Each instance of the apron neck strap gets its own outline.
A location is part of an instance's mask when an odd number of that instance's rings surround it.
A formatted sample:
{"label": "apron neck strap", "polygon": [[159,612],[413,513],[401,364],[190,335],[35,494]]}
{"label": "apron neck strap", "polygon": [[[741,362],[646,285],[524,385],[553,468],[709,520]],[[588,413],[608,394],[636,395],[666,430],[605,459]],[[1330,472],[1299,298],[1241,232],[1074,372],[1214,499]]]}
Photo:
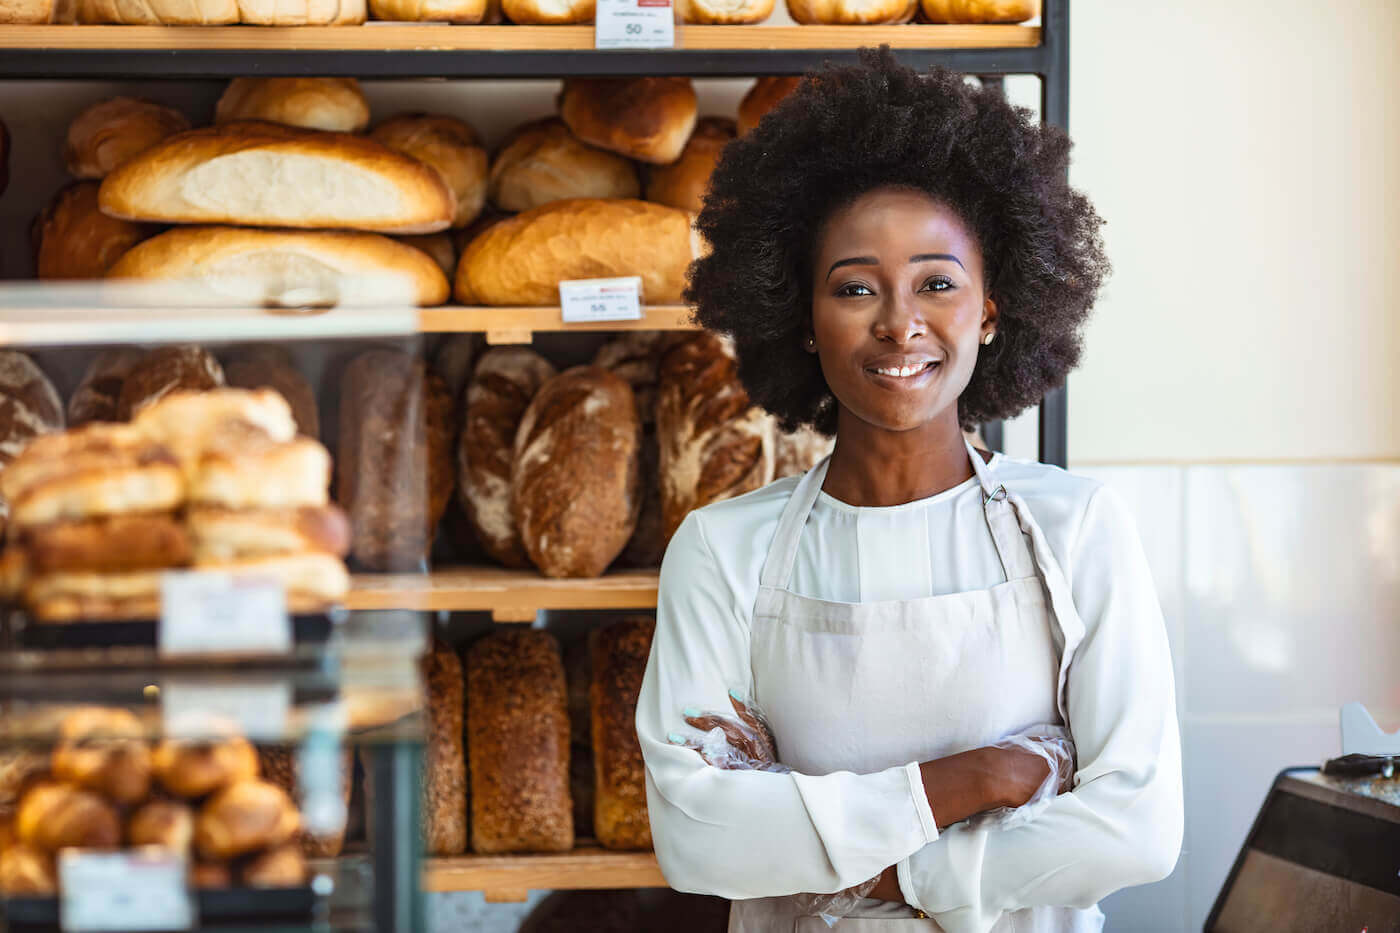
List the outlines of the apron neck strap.
{"label": "apron neck strap", "polygon": [[994,479],[993,474],[989,466],[964,435],[964,445],[983,492],[984,503],[996,497],[1000,491],[1004,499],[1004,487]]}

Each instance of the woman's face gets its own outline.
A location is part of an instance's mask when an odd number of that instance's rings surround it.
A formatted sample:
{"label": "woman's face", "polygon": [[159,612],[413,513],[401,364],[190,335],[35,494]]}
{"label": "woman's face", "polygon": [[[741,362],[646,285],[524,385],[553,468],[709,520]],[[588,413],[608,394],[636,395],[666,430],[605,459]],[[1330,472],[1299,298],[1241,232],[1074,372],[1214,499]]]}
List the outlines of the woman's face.
{"label": "woman's face", "polygon": [[818,238],[813,273],[812,327],[815,345],[827,383],[844,411],[879,429],[907,432],[943,415],[956,421],[956,402],[970,381],[982,337],[995,329],[996,308],[984,291],[982,257],[974,236],[953,212],[922,192],[890,188],[870,191],[831,215]]}

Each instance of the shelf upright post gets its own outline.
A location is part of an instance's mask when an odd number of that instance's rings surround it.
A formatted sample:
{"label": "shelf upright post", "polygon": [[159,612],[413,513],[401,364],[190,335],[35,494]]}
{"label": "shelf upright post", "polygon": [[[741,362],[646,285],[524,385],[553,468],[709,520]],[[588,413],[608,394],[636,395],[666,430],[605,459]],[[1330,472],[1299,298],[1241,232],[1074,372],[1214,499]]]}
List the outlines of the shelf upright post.
{"label": "shelf upright post", "polygon": [[[1041,84],[1041,116],[1044,123],[1067,130],[1069,115],[1069,0],[1045,0],[1042,16],[1042,40],[1044,55],[1042,59]],[[1062,386],[1049,392],[1040,402],[1039,433],[1039,458],[1041,462],[1067,467],[1067,388]]]}
{"label": "shelf upright post", "polygon": [[376,933],[415,933],[425,928],[424,894],[420,889],[422,839],[420,832],[420,775],[423,745],[419,742],[396,740],[370,747],[371,785],[374,789],[370,833],[373,874],[373,912]]}

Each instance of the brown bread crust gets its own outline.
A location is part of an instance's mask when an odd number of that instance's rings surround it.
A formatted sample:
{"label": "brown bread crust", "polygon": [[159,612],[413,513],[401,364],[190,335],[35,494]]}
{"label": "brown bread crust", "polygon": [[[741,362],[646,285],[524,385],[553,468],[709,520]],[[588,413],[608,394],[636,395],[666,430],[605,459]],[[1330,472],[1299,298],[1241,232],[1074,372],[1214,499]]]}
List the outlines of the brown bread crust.
{"label": "brown bread crust", "polygon": [[424,679],[427,690],[427,719],[423,769],[422,826],[426,852],[430,855],[459,855],[465,851],[467,843],[467,784],[465,751],[463,747],[465,689],[461,664],[455,652],[444,643],[434,640],[431,650],[424,660]]}
{"label": "brown bread crust", "polygon": [[648,163],[663,164],[674,162],[680,155],[695,126],[697,115],[697,97],[690,79],[685,77],[650,77],[610,78],[566,78],[559,100],[560,115],[569,128],[584,142]]}
{"label": "brown bread crust", "polygon": [[36,275],[43,280],[100,279],[133,247],[153,234],[157,227],[108,216],[98,209],[99,182],[81,181],[67,186],[59,191],[34,222],[37,244]]}
{"label": "brown bread crust", "polygon": [[646,616],[621,620],[597,630],[592,641],[591,725],[596,776],[595,833],[601,846],[617,849],[649,849],[652,844],[646,804],[645,768],[634,722],[637,702],[654,632],[654,621]]}

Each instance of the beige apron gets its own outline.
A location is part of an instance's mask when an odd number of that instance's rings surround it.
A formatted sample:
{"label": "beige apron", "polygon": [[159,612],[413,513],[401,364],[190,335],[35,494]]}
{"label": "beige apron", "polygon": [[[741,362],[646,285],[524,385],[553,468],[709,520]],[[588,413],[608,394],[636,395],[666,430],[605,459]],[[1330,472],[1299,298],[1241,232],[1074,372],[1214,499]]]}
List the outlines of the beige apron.
{"label": "beige apron", "polygon": [[[969,443],[966,449],[982,488],[987,523],[1007,580],[989,589],[903,600],[850,604],[804,597],[787,589],[804,525],[824,481],[829,461],[822,462],[801,479],[783,512],[763,568],[751,626],[752,698],[768,717],[784,763],[799,772],[819,775],[841,770],[868,773],[908,763],[935,759],[986,745],[1036,725],[1067,723],[1066,686],[1069,663],[1085,629],[1071,602],[1069,586],[1042,533],[1020,496],[999,484]],[[730,933],[827,933],[820,917],[795,917],[787,898],[768,898],[733,902]],[[995,933],[1077,933],[1102,929],[1102,914],[1095,908],[1038,907],[1002,914]],[[842,933],[939,931],[942,927],[903,905],[866,900],[835,927]]]}

